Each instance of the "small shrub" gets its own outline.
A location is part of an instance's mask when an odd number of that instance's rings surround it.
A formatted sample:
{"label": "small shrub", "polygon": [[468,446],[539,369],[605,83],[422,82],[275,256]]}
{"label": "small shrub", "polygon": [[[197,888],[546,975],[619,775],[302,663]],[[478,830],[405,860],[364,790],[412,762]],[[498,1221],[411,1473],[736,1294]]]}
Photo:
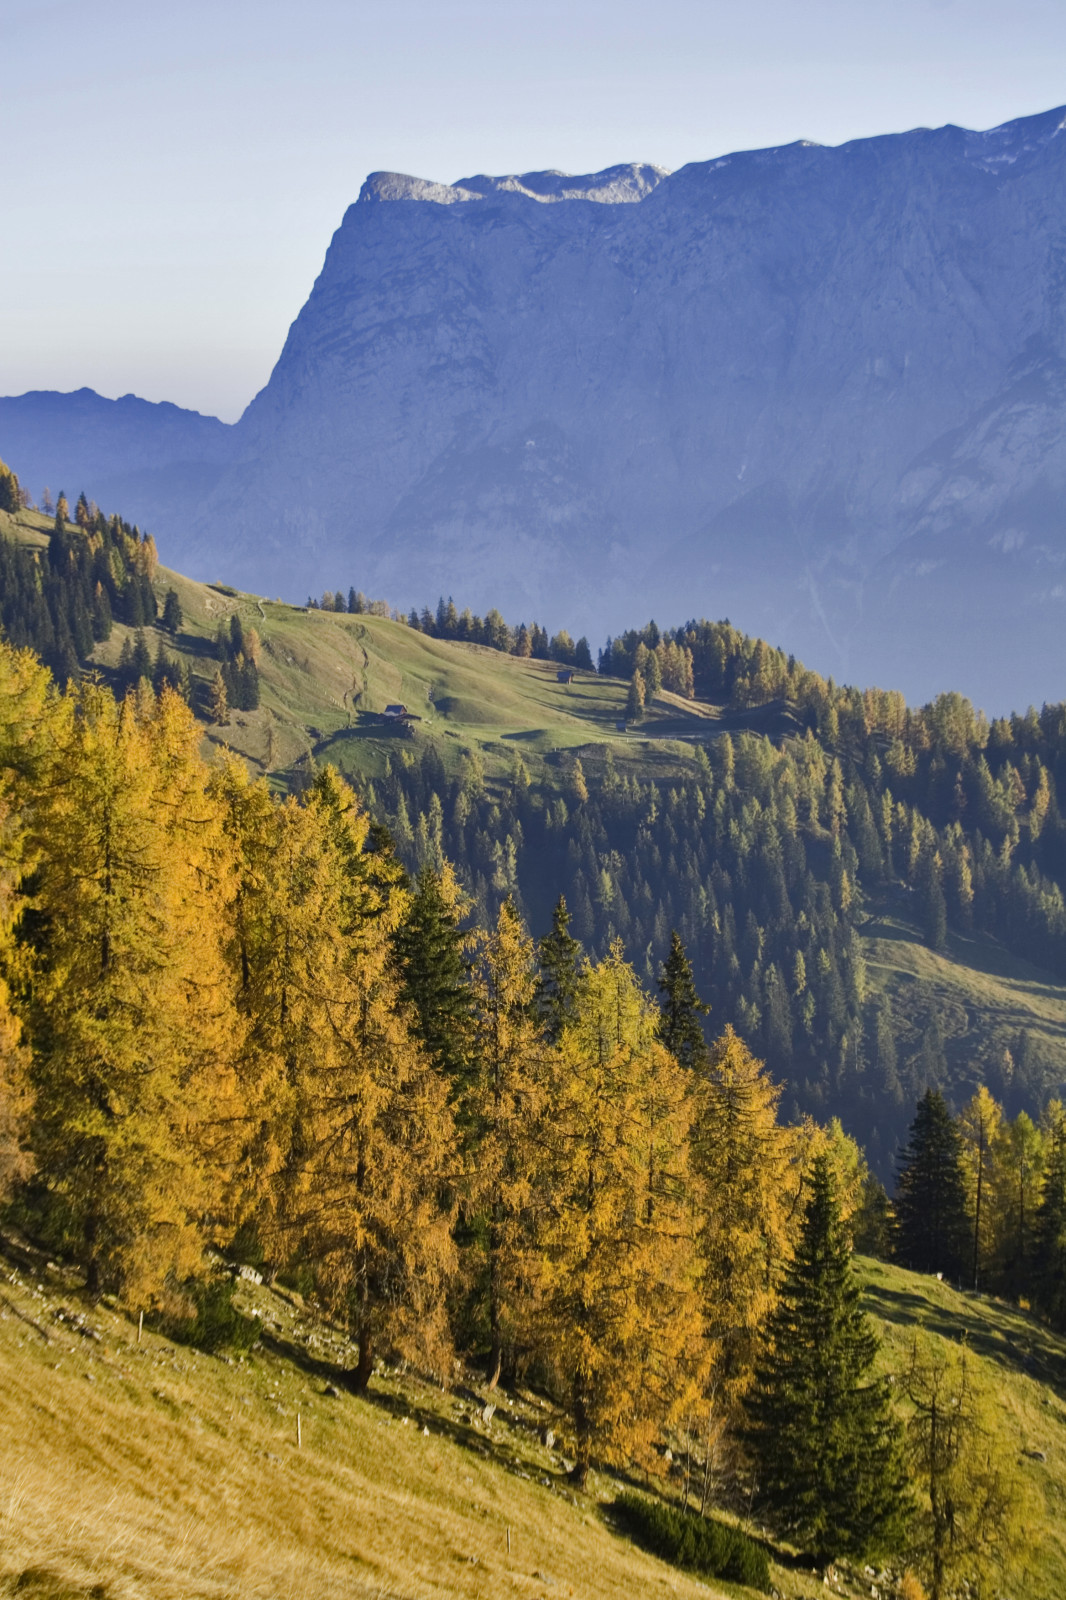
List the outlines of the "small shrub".
{"label": "small shrub", "polygon": [[226,1248],[226,1256],[228,1260],[262,1270],[266,1261],[266,1254],[260,1239],[257,1226],[254,1220],[248,1220],[241,1225]]}
{"label": "small shrub", "polygon": [[294,1291],[306,1299],[315,1292],[315,1276],[313,1268],[309,1263],[295,1261],[287,1264],[277,1275],[277,1282],[282,1286]]}
{"label": "small shrub", "polygon": [[766,1593],[770,1592],[769,1562],[765,1550],[749,1537],[738,1530],[691,1511],[687,1511],[631,1493],[624,1493],[613,1504],[619,1520],[634,1541],[662,1559],[682,1568],[712,1577],[730,1580]]}
{"label": "small shrub", "polygon": [[196,1313],[191,1318],[165,1318],[167,1335],[176,1341],[191,1345],[209,1353],[225,1348],[243,1352],[251,1349],[260,1338],[260,1328],[255,1320],[243,1315],[233,1303],[235,1284],[226,1278],[214,1278],[192,1287],[189,1294]]}

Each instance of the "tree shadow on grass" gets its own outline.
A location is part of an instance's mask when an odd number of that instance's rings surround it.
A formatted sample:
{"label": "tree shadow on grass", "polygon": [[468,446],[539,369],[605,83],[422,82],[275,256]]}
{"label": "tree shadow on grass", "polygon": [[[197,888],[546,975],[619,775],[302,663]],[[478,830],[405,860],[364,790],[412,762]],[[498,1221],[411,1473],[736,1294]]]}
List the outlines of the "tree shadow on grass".
{"label": "tree shadow on grass", "polygon": [[555,1466],[532,1462],[522,1453],[517,1435],[529,1431],[518,1418],[512,1418],[506,1408],[498,1406],[493,1419],[496,1431],[492,1433],[484,1426],[474,1426],[472,1416],[483,1402],[471,1392],[463,1390],[463,1411],[452,1415],[427,1402],[421,1402],[416,1391],[398,1395],[372,1382],[365,1392],[355,1397],[351,1384],[352,1370],[313,1353],[299,1341],[265,1328],[260,1335],[263,1348],[324,1387],[332,1386],[340,1392],[334,1398],[336,1405],[343,1405],[346,1399],[358,1398],[402,1425],[405,1418],[417,1434],[427,1427],[431,1435],[449,1440],[470,1453],[489,1460],[509,1472],[536,1481],[549,1480],[549,1486],[563,1488],[568,1480]]}
{"label": "tree shadow on grass", "polygon": [[978,1355],[1008,1372],[1025,1376],[1050,1386],[1060,1398],[1066,1398],[1066,1348],[1047,1327],[1026,1313],[997,1300],[965,1296],[962,1305],[948,1310],[915,1291],[869,1281],[863,1289],[867,1308],[887,1323],[934,1333],[957,1344],[963,1342]]}

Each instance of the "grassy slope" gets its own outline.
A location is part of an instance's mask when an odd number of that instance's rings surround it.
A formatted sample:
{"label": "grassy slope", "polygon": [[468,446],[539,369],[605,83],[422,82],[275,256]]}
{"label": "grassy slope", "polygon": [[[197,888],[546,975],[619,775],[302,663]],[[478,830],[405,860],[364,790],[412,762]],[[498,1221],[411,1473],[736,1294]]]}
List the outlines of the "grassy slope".
{"label": "grassy slope", "polygon": [[[425,1597],[547,1593],[592,1597],[709,1593],[612,1536],[598,1511],[596,1495],[579,1500],[569,1491],[559,1464],[531,1431],[537,1410],[519,1401],[520,1426],[501,1395],[498,1418],[474,1428],[471,1404],[395,1374],[378,1377],[368,1400],[326,1395],[342,1342],[293,1313],[296,1300],[264,1289],[247,1293],[264,1315],[264,1348],[234,1365],[175,1346],[148,1332],[138,1348],[136,1327],[110,1309],[85,1307],[59,1272],[25,1267],[0,1281],[0,1594],[121,1597]],[[80,1336],[54,1317],[59,1306],[87,1313],[100,1342]],[[301,1412],[302,1449],[296,1443],[296,1410]],[[36,1321],[48,1342],[23,1319]]]}
{"label": "grassy slope", "polygon": [[[737,721],[721,709],[662,694],[637,734],[618,734],[615,723],[624,715],[626,684],[581,673],[571,687],[558,684],[555,663],[519,660],[479,646],[434,640],[389,619],[311,611],[247,594],[234,595],[161,567],[155,584],[160,597],[173,586],[185,612],[182,634],[174,641],[154,627],[145,631],[153,654],[160,638],[171,655],[185,658],[201,692],[217,670],[212,645],[217,628],[237,611],[245,628],[254,627],[263,641],[260,711],[234,714],[226,730],[209,729],[207,738],[239,750],[254,766],[283,778],[299,757],[310,751],[355,773],[374,774],[401,735],[381,723],[378,715],[389,702],[402,701],[423,720],[413,729],[414,740],[434,739],[451,762],[464,750],[478,750],[489,776],[509,771],[517,747],[534,770],[559,751],[590,747],[593,756],[609,745],[619,757],[670,769],[692,757],[686,741],[710,736]],[[42,548],[52,527],[49,519],[28,511],[16,521],[0,513],[0,530]],[[115,666],[129,629],[116,623],[111,640],[97,648],[95,659],[104,667]],[[748,722],[781,732],[789,720],[773,710],[752,714]]]}
{"label": "grassy slope", "polygon": [[[588,1498],[574,1496],[564,1479],[560,1455],[539,1443],[538,1424],[558,1422],[535,1396],[497,1394],[498,1410],[489,1427],[477,1419],[469,1391],[450,1395],[395,1371],[379,1373],[366,1400],[325,1392],[351,1354],[341,1337],[313,1322],[297,1296],[263,1287],[246,1289],[245,1300],[263,1315],[263,1346],[235,1364],[195,1353],[147,1332],[138,1347],[136,1327],[109,1307],[89,1307],[69,1276],[9,1244],[0,1267],[0,1593],[49,1599],[148,1597],[418,1597],[558,1594],[584,1597],[742,1595],[734,1586],[704,1586],[639,1552],[614,1533],[604,1510],[617,1485],[594,1472]],[[1036,1488],[1047,1512],[1032,1534],[1040,1552],[1024,1589],[1028,1600],[1058,1600],[1066,1589],[1066,1345],[1023,1314],[878,1262],[864,1261],[868,1305],[881,1324],[889,1368],[905,1367],[912,1331],[920,1322],[935,1338],[967,1339],[982,1378],[997,1392],[999,1440]],[[773,1569],[776,1588],[792,1600],[826,1593],[820,1576],[790,1564]],[[836,1593],[868,1596],[869,1586],[844,1577]],[[99,1339],[80,1334],[60,1310],[84,1317]],[[296,1443],[296,1411],[302,1416],[302,1449]],[[1034,1448],[1047,1454],[1044,1463],[1022,1454]]]}
{"label": "grassy slope", "polygon": [[988,937],[950,935],[945,952],[937,953],[924,944],[897,906],[870,917],[863,930],[870,989],[890,994],[896,1031],[902,1050],[916,1047],[935,1010],[947,1042],[946,1052],[954,1084],[967,1093],[995,1074],[1006,1048],[1013,1049],[1019,1030],[1029,1030],[1036,1056],[1044,1063],[1050,1083],[1066,1083],[1066,987],[1041,969],[1015,956]]}
{"label": "grassy slope", "polygon": [[1034,1488],[1044,1514],[1029,1530],[1033,1566],[1023,1582],[1009,1592],[1029,1600],[1060,1600],[1066,1593],[1066,1342],[1026,1313],[987,1296],[961,1293],[935,1279],[867,1258],[858,1258],[867,1308],[878,1320],[884,1341],[883,1358],[888,1371],[904,1372],[916,1331],[923,1330],[935,1339],[965,1345],[975,1363],[977,1381],[994,1399],[998,1445]]}

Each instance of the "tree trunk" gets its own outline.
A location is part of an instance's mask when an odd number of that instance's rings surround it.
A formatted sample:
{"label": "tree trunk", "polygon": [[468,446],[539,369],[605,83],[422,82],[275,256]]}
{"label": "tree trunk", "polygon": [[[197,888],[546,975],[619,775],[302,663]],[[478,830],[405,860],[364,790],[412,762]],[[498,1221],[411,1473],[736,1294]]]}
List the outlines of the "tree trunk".
{"label": "tree trunk", "polygon": [[573,1409],[576,1437],[576,1463],[570,1474],[571,1480],[583,1493],[586,1487],[590,1464],[591,1446],[591,1423],[588,1410],[588,1398],[581,1379],[575,1376],[573,1387]]}
{"label": "tree trunk", "polygon": [[501,1326],[500,1241],[500,1227],[498,1219],[499,1203],[494,1200],[492,1217],[489,1227],[489,1284],[490,1352],[488,1366],[488,1388],[490,1392],[496,1388],[501,1374],[503,1354]]}
{"label": "tree trunk", "polygon": [[100,1266],[97,1245],[99,1231],[98,1218],[91,1214],[86,1221],[84,1228],[86,1292],[93,1301],[99,1300],[102,1290]]}
{"label": "tree trunk", "polygon": [[976,1292],[978,1288],[980,1251],[980,1235],[984,1155],[984,1126],[982,1122],[979,1146],[975,1214],[973,1260],[973,1287]]}
{"label": "tree trunk", "polygon": [[355,1394],[362,1394],[366,1392],[373,1372],[373,1346],[369,1326],[364,1324],[359,1331],[359,1351],[357,1363],[350,1376],[350,1387]]}

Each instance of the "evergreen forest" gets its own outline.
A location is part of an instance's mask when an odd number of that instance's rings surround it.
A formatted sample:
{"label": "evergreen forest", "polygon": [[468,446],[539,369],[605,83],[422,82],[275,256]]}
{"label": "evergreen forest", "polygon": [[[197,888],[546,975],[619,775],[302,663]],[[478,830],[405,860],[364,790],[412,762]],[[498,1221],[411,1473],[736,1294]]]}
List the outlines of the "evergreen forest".
{"label": "evergreen forest", "polygon": [[[959,695],[914,712],[894,694],[840,690],[773,657],[792,685],[765,671],[763,689],[743,663],[761,653],[727,625],[687,628],[694,660],[701,636],[716,661],[716,690],[743,707],[756,695],[785,699],[798,726],[779,742],[752,731],[726,732],[694,750],[694,763],[668,780],[619,767],[610,748],[558,759],[552,788],[532,783],[520,752],[514,755],[510,782],[487,785],[476,757],[449,772],[436,744],[391,752],[382,775],[363,786],[368,806],[387,825],[409,867],[452,861],[485,917],[509,895],[541,927],[560,893],[565,896],[578,937],[599,956],[620,937],[644,982],[653,982],[674,928],[680,932],[716,1024],[731,1023],[786,1079],[789,1115],[838,1115],[862,1137],[874,1167],[887,1179],[913,1103],[926,1086],[949,1087],[948,1046],[935,1011],[919,1023],[868,985],[859,933],[873,911],[894,906],[919,926],[930,949],[944,950],[950,931],[984,933],[1062,978],[1066,976],[1066,830],[1056,799],[1066,760],[1066,706],[986,724]],[[1023,1028],[1005,1048],[987,1040],[979,1057],[961,1063],[965,1082],[986,1081],[1011,1109],[1038,1115],[1057,1077]]]}

